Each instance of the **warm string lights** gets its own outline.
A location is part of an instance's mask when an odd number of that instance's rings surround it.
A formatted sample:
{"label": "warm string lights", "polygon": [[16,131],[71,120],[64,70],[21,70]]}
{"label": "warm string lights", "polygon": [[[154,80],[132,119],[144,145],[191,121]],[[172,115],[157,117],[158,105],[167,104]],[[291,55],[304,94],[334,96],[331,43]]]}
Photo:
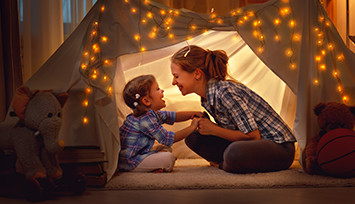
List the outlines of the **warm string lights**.
{"label": "warm string lights", "polygon": [[[137,15],[138,19],[137,26],[137,33],[132,33],[132,39],[137,42],[137,45],[140,52],[144,52],[148,49],[145,44],[150,40],[163,39],[174,40],[178,37],[184,37],[187,42],[194,36],[205,33],[213,27],[217,27],[222,25],[226,22],[234,26],[237,31],[241,26],[251,25],[253,30],[253,35],[260,44],[256,51],[260,54],[264,54],[266,43],[270,40],[266,37],[272,37],[275,42],[279,43],[283,42],[289,45],[284,51],[285,56],[289,61],[289,70],[297,70],[295,50],[301,40],[302,36],[296,32],[297,23],[288,0],[281,0],[269,5],[275,9],[275,16],[272,21],[274,36],[265,36],[264,29],[264,23],[261,14],[263,10],[252,11],[249,7],[236,9],[232,11],[229,16],[221,17],[212,9],[208,19],[200,18],[196,19],[188,14],[181,14],[178,10],[170,9],[162,9],[152,4],[147,0],[140,0],[138,5],[134,5],[128,0],[121,0],[131,15]],[[101,91],[108,96],[112,94],[112,80],[111,75],[106,73],[111,73],[112,63],[112,59],[103,59],[101,55],[101,46],[109,42],[110,39],[105,34],[100,32],[100,23],[101,15],[107,10],[103,4],[100,9],[100,15],[97,22],[94,22],[91,26],[90,38],[83,51],[80,72],[85,79],[88,85],[85,92],[85,96],[82,103],[85,110],[83,121],[84,124],[89,122],[87,115],[87,107],[91,105],[89,98],[93,91]],[[313,28],[315,42],[317,49],[317,54],[315,55],[314,62],[318,68],[313,82],[316,86],[323,82],[320,79],[320,72],[325,72],[331,69],[331,74],[337,81],[337,91],[341,94],[344,104],[351,99],[345,93],[339,76],[340,74],[336,66],[344,60],[344,56],[327,37],[327,31],[332,25],[329,20],[325,18],[326,15],[323,9],[319,9],[319,17],[317,25]],[[331,59],[331,67],[326,67],[330,65],[325,59]],[[285,28],[288,28],[287,35],[283,34]],[[180,21],[189,23],[179,24]],[[270,22],[266,25],[270,27]]]}
{"label": "warm string lights", "polygon": [[317,68],[315,71],[315,76],[313,82],[315,85],[319,85],[321,82],[321,74],[325,73],[330,74],[334,77],[337,83],[336,89],[340,94],[344,103],[348,103],[350,101],[350,97],[345,93],[340,77],[340,73],[338,68],[345,59],[345,58],[341,50],[336,47],[334,42],[329,39],[330,31],[332,29],[332,24],[330,20],[326,18],[326,13],[322,6],[318,5],[318,17],[314,24],[313,31],[314,42],[316,46],[316,52],[314,57],[314,61]]}
{"label": "warm string lights", "polygon": [[[286,57],[288,57],[290,64],[290,69],[295,71],[296,67],[294,48],[294,44],[300,42],[301,38],[300,34],[296,33],[296,22],[294,18],[291,6],[289,4],[289,0],[282,0],[269,5],[266,7],[272,7],[278,12],[275,12],[275,16],[272,21],[274,36],[270,36],[274,39],[273,40],[279,43],[283,40],[284,41],[290,38],[290,42],[288,47],[284,51]],[[254,38],[259,42],[259,46],[255,51],[262,55],[265,50],[266,41],[265,40],[266,37],[264,33],[264,23],[262,17],[260,16],[265,8],[261,10],[255,10],[257,11],[239,9],[231,12],[231,16],[236,18],[235,24],[237,29],[250,23],[252,24],[253,34]],[[285,27],[284,24],[286,24],[289,29],[289,35],[282,39],[280,32],[280,29]],[[270,26],[270,23],[267,25]]]}
{"label": "warm string lights", "polygon": [[103,4],[100,8],[101,15],[100,13],[98,20],[94,22],[90,27],[90,33],[88,42],[84,48],[82,54],[80,70],[81,75],[84,77],[86,82],[88,86],[85,90],[85,95],[82,104],[84,108],[84,115],[82,120],[84,124],[88,123],[89,121],[87,114],[87,109],[90,104],[89,102],[89,98],[93,91],[100,91],[107,95],[112,95],[112,79],[108,73],[111,71],[112,67],[111,60],[109,59],[103,59],[101,55],[101,46],[109,42],[109,38],[100,32],[99,25],[102,13],[105,12],[105,7]]}

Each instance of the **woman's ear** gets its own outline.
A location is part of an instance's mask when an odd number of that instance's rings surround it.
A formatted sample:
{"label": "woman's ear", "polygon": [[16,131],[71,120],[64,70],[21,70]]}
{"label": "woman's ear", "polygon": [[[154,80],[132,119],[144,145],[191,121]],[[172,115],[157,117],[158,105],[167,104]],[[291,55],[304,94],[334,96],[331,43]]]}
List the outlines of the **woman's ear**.
{"label": "woman's ear", "polygon": [[143,104],[148,107],[151,105],[151,99],[149,97],[145,96],[141,99]]}
{"label": "woman's ear", "polygon": [[202,70],[200,69],[196,69],[194,72],[194,78],[197,80],[201,79],[202,75]]}

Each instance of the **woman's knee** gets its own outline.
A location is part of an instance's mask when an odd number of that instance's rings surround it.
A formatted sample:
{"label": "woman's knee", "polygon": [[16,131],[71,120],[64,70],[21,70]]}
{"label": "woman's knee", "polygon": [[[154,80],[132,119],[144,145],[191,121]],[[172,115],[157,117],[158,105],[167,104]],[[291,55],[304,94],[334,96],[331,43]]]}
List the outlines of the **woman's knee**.
{"label": "woman's knee", "polygon": [[190,149],[194,149],[194,148],[196,145],[200,135],[195,132],[193,132],[193,133],[186,137],[185,139],[185,143]]}
{"label": "woman's knee", "polygon": [[229,145],[224,152],[223,157],[223,164],[222,169],[229,172],[240,173],[245,173],[246,171],[246,162],[248,162],[248,156],[243,144],[242,145],[243,141],[239,142],[235,142]]}

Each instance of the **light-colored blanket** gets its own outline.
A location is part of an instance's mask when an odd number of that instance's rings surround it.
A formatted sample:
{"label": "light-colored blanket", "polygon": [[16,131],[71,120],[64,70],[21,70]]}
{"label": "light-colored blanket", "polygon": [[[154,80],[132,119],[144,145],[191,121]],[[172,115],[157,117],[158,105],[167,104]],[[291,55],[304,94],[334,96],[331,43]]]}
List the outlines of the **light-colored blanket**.
{"label": "light-colored blanket", "polygon": [[107,184],[104,189],[110,190],[159,189],[212,189],[265,188],[303,187],[334,187],[355,186],[355,178],[351,178],[345,179],[306,174],[302,169],[299,163],[295,161],[291,167],[287,170],[275,172],[265,173],[239,174],[232,174],[211,166],[209,164],[205,159],[177,159],[173,172],[167,173],[120,173],[114,176]]}

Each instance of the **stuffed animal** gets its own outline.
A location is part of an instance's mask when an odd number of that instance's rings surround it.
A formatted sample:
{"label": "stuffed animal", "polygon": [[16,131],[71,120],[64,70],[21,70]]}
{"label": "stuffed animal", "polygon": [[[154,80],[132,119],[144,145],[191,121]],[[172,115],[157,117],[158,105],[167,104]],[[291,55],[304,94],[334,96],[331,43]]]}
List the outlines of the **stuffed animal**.
{"label": "stuffed animal", "polygon": [[[304,150],[302,155],[303,167],[305,171],[310,174],[317,174],[341,177],[346,177],[345,172],[347,168],[354,168],[348,163],[355,163],[353,154],[347,154],[353,152],[355,149],[355,145],[353,145],[355,141],[355,133],[353,130],[355,123],[355,107],[346,106],[345,104],[333,102],[328,103],[319,103],[314,108],[314,112],[317,117],[320,132],[309,141]],[[327,161],[328,167],[322,167],[323,161]],[[337,161],[331,157],[344,160],[342,161]],[[324,147],[326,143],[328,147]],[[337,157],[333,155],[338,154]],[[345,154],[348,157],[344,157]]]}
{"label": "stuffed animal", "polygon": [[[28,87],[19,87],[15,93],[12,105],[14,111],[10,113],[11,117],[6,121],[0,124],[0,149],[2,155],[14,153],[17,160],[13,166],[16,166],[16,171],[24,175],[28,195],[34,200],[41,199],[43,193],[43,189],[51,185],[48,178],[55,180],[59,180],[63,173],[57,158],[58,154],[62,149],[64,144],[59,142],[58,137],[61,124],[61,111],[68,97],[66,93],[55,95],[50,91],[35,91],[31,92]],[[3,163],[2,166],[9,165]]]}
{"label": "stuffed animal", "polygon": [[27,179],[52,177],[53,178],[60,178],[62,175],[62,171],[59,166],[57,155],[62,149],[64,144],[60,144],[58,140],[59,131],[61,126],[61,110],[66,101],[68,96],[66,93],[56,96],[49,91],[36,91],[32,92],[26,87],[19,87],[14,95],[13,104],[14,112],[18,118],[18,121],[4,122],[0,124],[0,148],[4,151],[14,150],[17,157],[17,171],[23,172]]}

